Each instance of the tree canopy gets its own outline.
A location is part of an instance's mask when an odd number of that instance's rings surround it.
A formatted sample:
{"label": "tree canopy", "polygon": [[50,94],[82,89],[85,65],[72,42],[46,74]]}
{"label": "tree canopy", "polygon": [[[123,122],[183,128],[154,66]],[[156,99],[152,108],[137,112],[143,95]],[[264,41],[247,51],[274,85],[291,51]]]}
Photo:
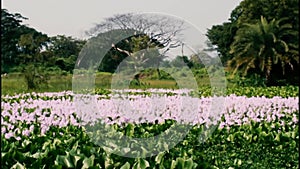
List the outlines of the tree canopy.
{"label": "tree canopy", "polygon": [[[157,66],[164,58],[164,52],[168,51],[170,48],[174,48],[180,46],[180,42],[176,37],[183,28],[183,22],[166,17],[159,16],[155,17],[151,15],[142,15],[129,13],[127,14],[115,15],[115,16],[108,18],[88,31],[86,33],[92,37],[90,41],[94,44],[87,44],[91,46],[96,45],[101,48],[94,47],[94,52],[98,51],[98,56],[103,56],[98,70],[101,71],[114,72],[120,63],[126,58],[128,63],[131,62],[147,65]],[[89,65],[80,58],[80,65]],[[151,54],[149,53],[149,49],[152,49]],[[156,51],[152,50],[156,47]],[[92,59],[84,59],[88,61]],[[97,61],[92,63],[98,63]],[[92,56],[91,52],[89,55]],[[106,52],[104,57],[104,52]],[[89,50],[92,50],[90,47]]]}
{"label": "tree canopy", "polygon": [[[179,56],[173,60],[164,60],[167,52],[171,49],[182,46],[181,32],[186,29],[183,21],[164,16],[149,14],[120,14],[109,17],[86,32],[91,37],[88,41],[74,38],[69,36],[59,35],[51,37],[22,23],[27,18],[18,13],[10,13],[5,9],[1,9],[1,40],[2,44],[1,51],[1,73],[7,73],[15,71],[23,71],[27,65],[31,65],[30,70],[41,65],[41,70],[55,70],[72,73],[74,67],[81,67],[98,66],[95,70],[113,73],[124,60],[128,66],[134,66],[151,65],[159,67],[158,63],[162,63],[170,66],[182,60],[191,68],[198,69],[205,67],[200,60],[205,59],[204,55]],[[299,80],[297,75],[299,70],[299,17],[294,17],[299,15],[298,0],[244,0],[232,11],[228,20],[221,24],[212,26],[205,35],[209,38],[210,50],[216,50],[229,73],[244,76],[248,78],[253,76],[258,77],[268,85],[298,84]]]}
{"label": "tree canopy", "polygon": [[75,63],[78,55],[86,41],[77,39],[63,35],[58,35],[53,37],[49,37],[48,35],[38,31],[35,29],[23,24],[23,21],[27,18],[18,13],[14,14],[10,13],[5,9],[1,9],[1,40],[2,44],[1,49],[1,68],[2,66],[1,73],[8,73],[12,71],[21,71],[23,67],[31,63],[38,64],[48,68],[52,67],[55,68],[70,72],[74,69]]}
{"label": "tree canopy", "polygon": [[241,72],[246,76],[254,74],[264,74],[261,78],[265,78],[268,85],[276,85],[276,81],[284,80],[286,84],[294,84],[299,82],[299,78],[293,76],[298,72],[299,66],[299,17],[294,17],[299,15],[299,0],[258,0],[254,1],[250,0],[243,0],[232,12],[228,21],[220,25],[215,25],[207,31],[207,36],[218,52],[225,66],[228,66],[234,73]]}

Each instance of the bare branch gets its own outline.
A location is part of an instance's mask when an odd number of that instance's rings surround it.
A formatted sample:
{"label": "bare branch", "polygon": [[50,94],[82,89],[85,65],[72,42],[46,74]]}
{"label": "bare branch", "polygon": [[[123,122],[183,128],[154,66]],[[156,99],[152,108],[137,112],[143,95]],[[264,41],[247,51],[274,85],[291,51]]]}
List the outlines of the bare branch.
{"label": "bare branch", "polygon": [[180,32],[184,30],[184,22],[182,21],[173,19],[165,16],[156,15],[138,14],[129,13],[125,14],[121,14],[115,15],[113,17],[107,18],[102,23],[98,24],[93,28],[89,30],[86,34],[90,36],[94,36],[100,33],[104,33],[104,32],[116,29],[127,30],[135,30],[140,33],[148,35],[151,39],[155,39],[166,48],[174,48],[180,46],[181,41],[179,37],[180,36]]}

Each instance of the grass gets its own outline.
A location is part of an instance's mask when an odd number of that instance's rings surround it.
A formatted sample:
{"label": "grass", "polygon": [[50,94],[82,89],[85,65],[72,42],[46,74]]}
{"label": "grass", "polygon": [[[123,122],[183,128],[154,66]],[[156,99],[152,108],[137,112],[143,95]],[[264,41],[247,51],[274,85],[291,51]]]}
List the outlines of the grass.
{"label": "grass", "polygon": [[[32,90],[28,90],[27,87],[24,76],[20,74],[11,74],[1,78],[1,94],[4,95],[8,95],[6,94],[12,95],[17,93],[38,92],[56,92],[68,90],[72,90],[72,75],[52,75],[49,80],[48,82],[48,86],[41,86],[40,88]],[[137,86],[131,86],[128,88],[176,88],[176,82],[172,80],[142,80],[141,82],[147,85]],[[111,88],[111,83],[112,75],[107,73],[101,73],[96,75],[95,82],[95,88],[104,88],[108,89]]]}
{"label": "grass", "polygon": [[[49,81],[48,86],[41,86],[40,88],[32,90],[28,90],[25,80],[23,75],[19,73],[11,73],[6,76],[1,78],[1,91],[2,95],[8,95],[6,94],[12,95],[16,93],[40,92],[57,92],[61,91],[72,90],[72,80],[73,76],[72,74],[64,75],[51,75]],[[175,80],[162,80],[146,78],[143,78],[140,80],[142,85],[138,86],[134,85],[130,85],[128,88],[133,88],[135,89],[140,88],[144,89],[151,88],[177,89],[179,88]],[[111,88],[112,74],[110,73],[101,72],[96,74],[95,79],[95,88],[102,88],[109,89]],[[200,78],[196,77],[196,80],[199,87],[206,86],[210,86],[210,81],[209,77],[205,76]],[[188,86],[188,82],[184,82],[187,83]]]}
{"label": "grass", "polygon": [[42,86],[38,89],[30,90],[27,89],[27,84],[26,84],[24,76],[20,75],[20,76],[9,75],[6,77],[1,78],[1,94],[4,95],[8,95],[6,94],[12,95],[16,93],[38,92],[55,92],[67,90],[71,90],[72,88],[72,77],[70,76],[51,76],[50,78],[48,87],[44,86]]}

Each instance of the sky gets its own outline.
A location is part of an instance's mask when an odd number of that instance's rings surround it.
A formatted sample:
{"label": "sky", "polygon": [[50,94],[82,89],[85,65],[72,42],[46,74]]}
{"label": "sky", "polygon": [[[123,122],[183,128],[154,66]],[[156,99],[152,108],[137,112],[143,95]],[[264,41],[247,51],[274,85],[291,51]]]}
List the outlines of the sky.
{"label": "sky", "polygon": [[19,13],[29,19],[23,23],[25,23],[37,30],[50,36],[65,35],[80,38],[85,38],[87,37],[84,32],[88,30],[98,23],[102,22],[104,18],[110,17],[116,14],[119,14],[131,12],[152,12],[170,15],[181,18],[192,25],[204,34],[210,28],[215,25],[228,21],[231,12],[242,0],[163,0],[109,0],[105,1],[99,0],[30,0],[1,0],[2,8],[6,9],[11,13]]}

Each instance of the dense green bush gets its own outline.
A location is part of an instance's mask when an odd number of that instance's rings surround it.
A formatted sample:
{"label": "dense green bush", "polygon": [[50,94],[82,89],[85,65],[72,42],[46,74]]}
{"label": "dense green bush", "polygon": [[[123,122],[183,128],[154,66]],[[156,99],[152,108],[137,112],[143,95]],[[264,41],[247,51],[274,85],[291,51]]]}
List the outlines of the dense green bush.
{"label": "dense green bush", "polygon": [[227,80],[235,86],[252,87],[265,87],[266,85],[266,80],[262,77],[257,74],[253,74],[249,75],[246,77],[244,77],[240,75],[237,74],[233,76],[229,74]]}
{"label": "dense green bush", "polygon": [[49,76],[48,72],[44,71],[44,67],[41,66],[36,64],[28,64],[28,65],[24,67],[23,71],[25,79],[27,86],[28,89],[35,89],[39,88],[43,86],[47,86],[48,85],[48,81],[50,77]]}

